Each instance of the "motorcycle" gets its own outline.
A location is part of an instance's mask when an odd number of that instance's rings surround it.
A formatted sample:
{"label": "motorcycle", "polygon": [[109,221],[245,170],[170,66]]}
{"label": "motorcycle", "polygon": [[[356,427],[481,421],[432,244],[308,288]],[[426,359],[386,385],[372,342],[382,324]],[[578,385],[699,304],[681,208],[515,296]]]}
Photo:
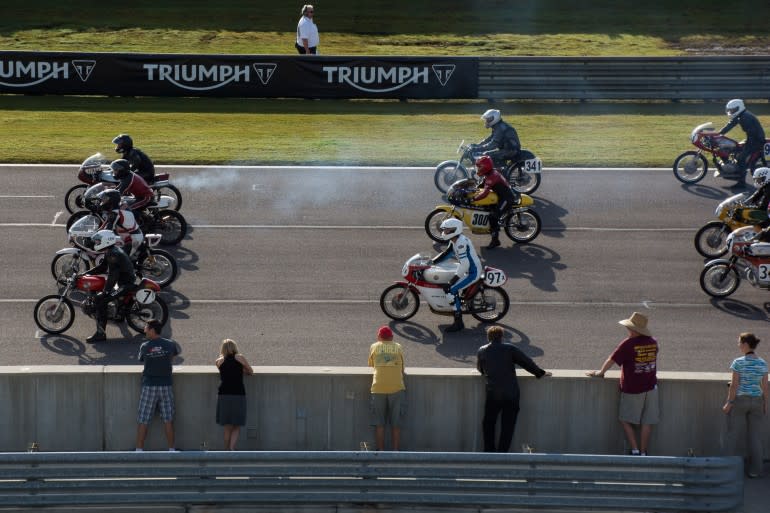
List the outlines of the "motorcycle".
{"label": "motorcycle", "polygon": [[[541,182],[542,161],[529,150],[522,149],[517,160],[506,160],[502,167],[501,172],[513,189],[521,193],[531,194],[538,188]],[[447,160],[437,165],[434,177],[434,182],[439,191],[446,193],[451,185],[458,180],[468,178],[478,178],[475,166],[475,160],[478,155],[472,153],[472,145],[466,145],[464,139],[460,144],[457,151],[461,156],[459,160]]]}
{"label": "motorcycle", "polygon": [[[380,306],[385,315],[395,320],[407,320],[416,314],[420,305],[420,296],[426,302],[433,313],[441,315],[454,315],[454,305],[448,302],[444,288],[455,275],[458,263],[444,262],[433,264],[428,256],[416,254],[407,260],[402,269],[402,275],[405,279],[386,288],[380,296]],[[464,290],[461,299],[462,312],[469,314],[483,323],[494,322],[504,317],[510,307],[510,301],[507,293],[502,287],[507,280],[507,276],[503,270],[486,266],[480,279]]]}
{"label": "motorcycle", "polygon": [[[427,215],[424,225],[426,232],[431,239],[437,242],[442,242],[440,226],[443,221],[453,217],[459,219],[475,234],[489,234],[491,229],[490,222],[490,211],[497,202],[497,195],[493,192],[481,200],[472,203],[470,199],[477,191],[477,183],[472,179],[463,179],[452,184],[447,192],[447,199],[450,205],[439,205]],[[526,194],[521,194],[520,202],[512,206],[499,219],[500,226],[511,240],[518,243],[528,243],[535,239],[541,230],[541,220],[538,214],[530,208],[534,203],[532,197]]]}
{"label": "motorcycle", "polygon": [[[77,178],[83,183],[71,187],[65,195],[65,204],[67,211],[71,214],[84,207],[83,196],[88,187],[100,182],[115,185],[120,181],[113,176],[109,165],[109,161],[99,152],[87,158],[80,166]],[[179,211],[182,205],[182,196],[177,187],[170,183],[170,175],[166,173],[156,174],[153,182],[148,184],[154,192],[156,197],[156,202],[160,202],[162,196],[166,196],[169,200],[169,208]]]}
{"label": "motorcycle", "polygon": [[[185,218],[177,211],[168,209],[171,199],[164,195],[156,202],[152,202],[139,211],[133,211],[141,230],[146,233],[157,233],[161,235],[160,244],[165,245],[177,245],[187,234],[187,224]],[[88,188],[83,196],[83,204],[86,210],[78,211],[72,214],[65,225],[68,232],[76,221],[86,216],[93,215],[103,220],[99,207],[100,200],[97,195],[108,187],[101,182]]]}
{"label": "motorcycle", "polygon": [[742,203],[747,197],[747,193],[740,193],[730,197],[719,203],[715,211],[718,221],[710,221],[698,230],[694,239],[695,248],[703,257],[714,258],[722,256],[727,253],[727,236],[733,231],[741,227],[757,225],[768,220],[767,210]]}
{"label": "motorcycle", "polygon": [[[95,318],[95,295],[104,289],[107,277],[100,275],[87,275],[71,275],[67,277],[63,289],[57,294],[48,295],[40,299],[34,307],[34,320],[39,328],[49,334],[59,334],[68,330],[74,322],[75,315],[74,304],[78,304],[85,315]],[[158,294],[160,287],[157,283],[147,278],[142,278],[136,289],[129,291],[125,295],[109,302],[107,306],[107,319],[116,322],[125,322],[138,333],[142,333],[147,321],[155,319],[165,324],[168,318],[168,308],[165,302]]]}
{"label": "motorcycle", "polygon": [[[58,250],[51,264],[51,272],[55,280],[61,284],[66,283],[66,279],[74,275],[81,274],[100,263],[103,258],[103,254],[93,250],[90,244],[90,237],[99,230],[101,219],[93,214],[80,219],[74,223],[68,232],[68,239],[72,246]],[[151,278],[163,288],[171,284],[175,279],[178,273],[178,267],[175,258],[165,251],[155,248],[162,236],[156,234],[145,234],[142,242],[136,250],[130,257],[139,275]],[[130,247],[130,239],[122,243]]]}
{"label": "motorcycle", "polygon": [[702,290],[711,296],[720,298],[730,296],[740,285],[742,275],[754,287],[770,291],[770,242],[757,242],[755,237],[740,240],[732,232],[727,238],[727,246],[731,256],[727,259],[715,259],[706,264],[700,276],[700,283]]}
{"label": "motorcycle", "polygon": [[[715,131],[711,122],[707,122],[694,128],[690,138],[692,144],[697,147],[697,151],[687,151],[679,155],[675,160],[673,166],[673,173],[680,182],[687,184],[695,184],[704,178],[708,170],[708,162],[703,153],[710,153],[713,163],[717,169],[715,176],[722,176],[727,179],[734,179],[743,180],[743,175],[738,178],[735,174],[737,170],[736,156],[742,149],[745,143],[736,141]],[[767,159],[770,155],[770,139],[766,139],[763,149],[754,153],[747,159],[746,166],[752,173],[757,166],[757,162],[761,161],[763,166],[767,165]]]}

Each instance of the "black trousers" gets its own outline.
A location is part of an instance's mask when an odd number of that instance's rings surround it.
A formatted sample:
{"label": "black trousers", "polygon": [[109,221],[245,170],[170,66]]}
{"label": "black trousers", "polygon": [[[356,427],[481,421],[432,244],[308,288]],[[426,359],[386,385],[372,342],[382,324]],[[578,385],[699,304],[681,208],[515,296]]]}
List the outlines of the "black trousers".
{"label": "black trousers", "polygon": [[[514,399],[500,399],[495,393],[487,392],[483,419],[482,424],[484,447],[484,452],[498,452],[505,453],[509,451],[515,429],[516,422],[519,410],[519,400],[518,396]],[[499,442],[495,445],[495,437],[496,425],[498,416],[501,416],[501,426]]]}
{"label": "black trousers", "polygon": [[[306,54],[305,51],[304,46],[300,45],[295,42],[295,48],[297,49],[298,53],[302,55]],[[308,53],[311,54],[316,54],[317,52],[317,47],[309,47],[308,49]]]}
{"label": "black trousers", "polygon": [[761,152],[763,149],[763,145],[761,142],[759,145],[755,145],[749,146],[749,144],[746,144],[736,157],[737,170],[736,173],[743,176],[746,170],[748,165],[752,163],[748,161],[752,153],[760,151],[760,160],[761,158]]}

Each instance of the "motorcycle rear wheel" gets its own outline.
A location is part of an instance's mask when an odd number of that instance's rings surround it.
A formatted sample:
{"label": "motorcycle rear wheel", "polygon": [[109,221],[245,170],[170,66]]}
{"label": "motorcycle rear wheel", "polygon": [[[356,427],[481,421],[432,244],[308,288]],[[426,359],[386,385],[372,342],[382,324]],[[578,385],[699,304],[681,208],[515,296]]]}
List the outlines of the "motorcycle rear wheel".
{"label": "motorcycle rear wheel", "polygon": [[83,202],[83,196],[88,186],[85,184],[80,184],[70,188],[65,195],[65,206],[68,212],[71,214],[81,209],[85,208]]}
{"label": "motorcycle rear wheel", "polygon": [[89,262],[77,255],[73,254],[59,254],[54,257],[51,264],[51,272],[55,280],[59,283],[64,284],[68,278],[76,274],[84,273],[89,267]]}
{"label": "motorcycle rear wheel", "polygon": [[165,209],[158,212],[150,218],[153,220],[141,229],[146,233],[157,233],[161,235],[160,245],[176,245],[186,236],[187,230],[187,224],[185,219],[178,211]]}
{"label": "motorcycle rear wheel", "polygon": [[518,163],[508,168],[506,174],[506,178],[511,186],[511,188],[520,193],[531,194],[539,188],[541,181],[541,173],[526,173],[523,168],[523,163]]}
{"label": "motorcycle rear wheel", "polygon": [[178,266],[174,257],[166,251],[162,250],[151,249],[148,256],[142,262],[137,265],[138,271],[143,277],[147,277],[158,283],[163,288],[168,286],[176,279],[178,272]]}
{"label": "motorcycle rear wheel", "polygon": [[677,157],[673,165],[673,172],[675,177],[681,182],[687,184],[693,184],[698,182],[704,178],[708,169],[708,163],[705,157],[701,154],[695,151],[686,151]]}
{"label": "motorcycle rear wheel", "polygon": [[394,284],[385,289],[381,295],[380,304],[383,313],[394,320],[407,320],[416,314],[419,308],[419,298],[415,292],[402,284]]}
{"label": "motorcycle rear wheel", "polygon": [[59,334],[64,332],[70,328],[74,321],[75,313],[74,308],[71,302],[68,298],[57,295],[49,295],[40,299],[34,307],[34,319],[37,326],[46,333],[53,334]]}
{"label": "motorcycle rear wheel", "polygon": [[426,218],[424,225],[425,226],[425,230],[430,239],[436,242],[446,242],[441,237],[440,225],[445,220],[453,217],[460,218],[456,216],[453,216],[443,209],[438,208],[430,212]]}
{"label": "motorcycle rear wheel", "polygon": [[437,166],[434,176],[434,182],[438,190],[443,193],[446,193],[450,186],[457,181],[463,179],[468,178],[470,175],[463,165],[457,162],[446,162]]}
{"label": "motorcycle rear wheel", "polygon": [[735,268],[723,263],[718,263],[707,265],[703,270],[700,276],[700,283],[702,290],[711,296],[720,298],[729,296],[737,289],[740,283],[740,278]]}
{"label": "motorcycle rear wheel", "polygon": [[486,305],[490,310],[482,312],[472,312],[471,314],[474,318],[483,323],[495,322],[504,317],[509,309],[510,303],[509,297],[507,293],[503,288],[484,288],[477,293],[471,300],[471,308],[481,308],[482,305]]}
{"label": "motorcycle rear wheel", "polygon": [[160,321],[164,326],[168,319],[168,308],[166,303],[161,297],[156,295],[155,302],[148,304],[141,304],[135,301],[132,303],[131,308],[126,317],[127,324],[138,333],[142,333],[147,322],[153,319]]}
{"label": "motorcycle rear wheel", "polygon": [[504,230],[507,236],[516,243],[528,243],[535,239],[541,231],[541,220],[538,214],[532,210],[525,210],[521,212],[516,212],[512,214],[505,219]]}
{"label": "motorcycle rear wheel", "polygon": [[179,211],[182,205],[182,197],[181,193],[177,187],[171,184],[155,188],[154,189],[156,202],[159,200],[161,195],[165,195],[173,198],[173,205],[171,208],[176,211]]}
{"label": "motorcycle rear wheel", "polygon": [[707,258],[717,258],[727,253],[727,237],[731,232],[731,228],[726,224],[720,221],[711,221],[699,229],[694,238],[694,245],[699,254]]}

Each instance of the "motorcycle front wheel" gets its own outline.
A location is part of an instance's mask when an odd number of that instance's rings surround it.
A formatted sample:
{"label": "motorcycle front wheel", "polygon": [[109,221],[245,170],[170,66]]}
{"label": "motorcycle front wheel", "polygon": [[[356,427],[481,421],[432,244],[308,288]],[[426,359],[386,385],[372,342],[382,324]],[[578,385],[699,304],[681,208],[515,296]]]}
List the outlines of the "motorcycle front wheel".
{"label": "motorcycle front wheel", "polygon": [[158,212],[153,216],[150,225],[142,228],[145,233],[157,233],[161,235],[160,244],[167,245],[176,245],[186,236],[187,230],[187,223],[183,216],[178,212],[174,210],[169,210],[165,209]]}
{"label": "motorcycle front wheel", "polygon": [[495,322],[504,317],[509,309],[510,301],[506,291],[501,288],[484,288],[472,298],[471,308],[472,310],[471,314],[474,318],[483,323]]}
{"label": "motorcycle front wheel", "polygon": [[705,157],[701,154],[695,151],[687,151],[678,156],[674,162],[673,167],[673,172],[676,178],[681,182],[687,184],[693,184],[698,182],[704,178],[708,169],[708,163]]}
{"label": "motorcycle front wheel", "polygon": [[156,202],[159,201],[162,195],[168,196],[172,198],[173,204],[171,208],[176,211],[179,211],[182,205],[182,197],[181,193],[177,187],[171,184],[155,188],[154,189]]}
{"label": "motorcycle front wheel", "polygon": [[450,186],[457,181],[463,179],[467,178],[470,176],[467,170],[458,162],[446,162],[437,166],[434,176],[434,182],[439,191],[443,193],[446,193]]}
{"label": "motorcycle front wheel", "polygon": [[407,320],[416,314],[419,308],[419,298],[416,293],[407,287],[401,284],[394,284],[385,289],[382,294],[380,300],[380,305],[384,314],[395,320]]}
{"label": "motorcycle front wheel", "polygon": [[72,214],[66,223],[65,228],[68,233],[70,229],[75,222],[84,217],[91,215],[91,212],[87,210],[81,210]]}
{"label": "motorcycle front wheel", "polygon": [[700,228],[696,234],[694,240],[695,247],[699,254],[708,258],[717,258],[727,253],[727,237],[731,232],[731,228],[726,224],[720,221],[712,221]]}
{"label": "motorcycle front wheel", "polygon": [[511,166],[508,170],[506,178],[513,189],[520,193],[531,194],[539,188],[541,181],[541,173],[526,173],[523,168],[523,163],[518,163],[518,164]]}
{"label": "motorcycle front wheel", "polygon": [[34,319],[37,326],[46,333],[53,334],[59,334],[64,332],[70,328],[74,321],[75,313],[74,308],[71,302],[68,298],[57,295],[48,295],[39,300],[34,308]]}
{"label": "motorcycle front wheel", "polygon": [[151,249],[148,256],[142,262],[138,264],[138,271],[143,277],[147,277],[158,283],[163,288],[168,286],[176,279],[178,272],[178,266],[174,257],[166,251],[162,250]]}
{"label": "motorcycle front wheel", "polygon": [[129,311],[126,316],[126,320],[129,326],[138,333],[143,333],[146,323],[151,320],[159,320],[164,326],[168,319],[168,308],[166,303],[161,297],[156,295],[154,302],[149,304],[141,304],[135,301],[132,304]]}
{"label": "motorcycle front wheel", "polygon": [[89,264],[87,261],[76,254],[59,254],[54,257],[51,264],[51,272],[54,278],[57,282],[62,284],[66,283],[67,279],[72,276],[83,273],[88,270]]}
{"label": "motorcycle front wheel", "polygon": [[88,186],[85,184],[80,184],[70,188],[65,195],[65,206],[68,212],[71,214],[85,207],[83,203],[83,196]]}
{"label": "motorcycle front wheel", "polygon": [[700,276],[700,283],[702,290],[711,296],[720,298],[729,296],[737,289],[740,283],[740,278],[735,268],[723,263],[718,263],[707,265],[703,270]]}
{"label": "motorcycle front wheel", "polygon": [[440,225],[444,220],[457,216],[453,216],[448,212],[438,207],[428,214],[424,224],[427,235],[435,242],[445,242],[441,237]]}
{"label": "motorcycle front wheel", "polygon": [[535,239],[541,230],[541,220],[539,216],[535,211],[529,210],[513,213],[505,219],[504,230],[507,236],[516,243],[528,243]]}

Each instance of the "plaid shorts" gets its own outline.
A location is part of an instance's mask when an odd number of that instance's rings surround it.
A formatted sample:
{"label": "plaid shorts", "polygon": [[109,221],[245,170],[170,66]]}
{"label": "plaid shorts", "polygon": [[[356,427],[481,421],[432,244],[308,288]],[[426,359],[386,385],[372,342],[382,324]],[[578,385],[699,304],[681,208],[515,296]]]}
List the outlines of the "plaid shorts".
{"label": "plaid shorts", "polygon": [[152,417],[156,409],[159,407],[161,418],[165,422],[169,422],[173,420],[175,411],[173,390],[172,386],[142,386],[139,404],[137,422],[141,424],[149,424]]}

